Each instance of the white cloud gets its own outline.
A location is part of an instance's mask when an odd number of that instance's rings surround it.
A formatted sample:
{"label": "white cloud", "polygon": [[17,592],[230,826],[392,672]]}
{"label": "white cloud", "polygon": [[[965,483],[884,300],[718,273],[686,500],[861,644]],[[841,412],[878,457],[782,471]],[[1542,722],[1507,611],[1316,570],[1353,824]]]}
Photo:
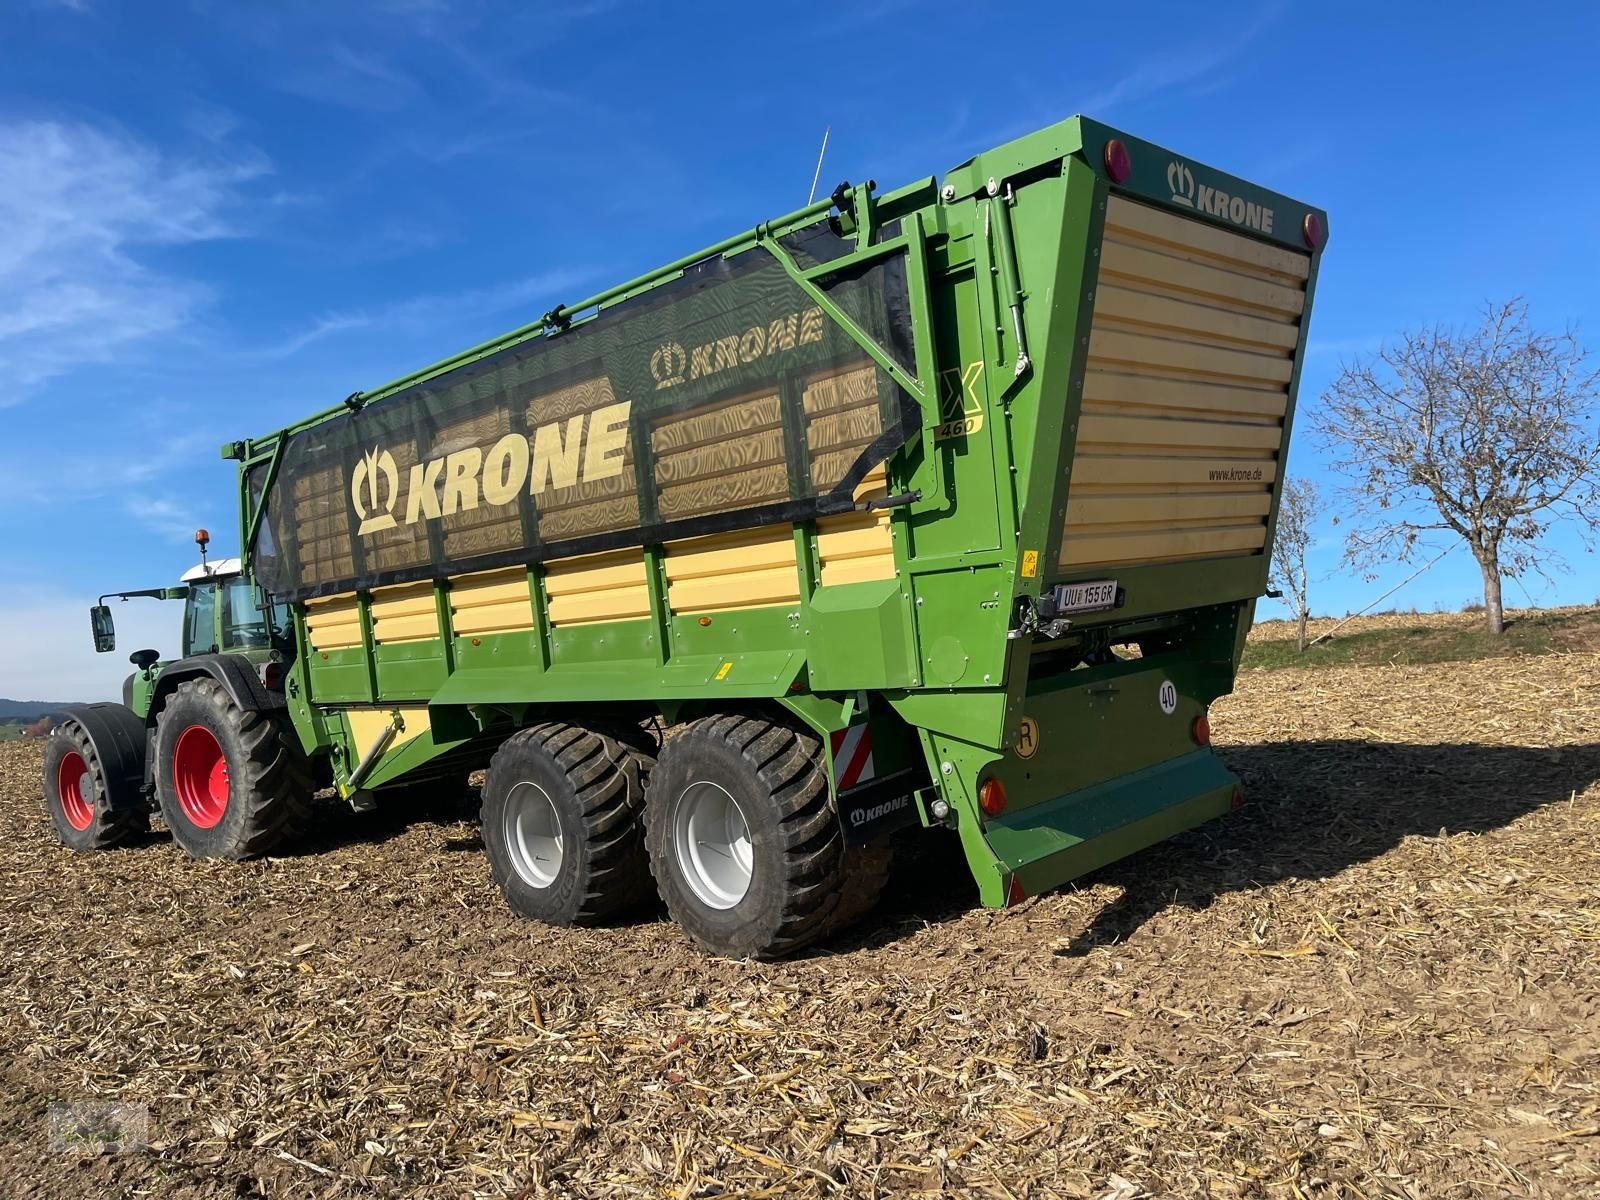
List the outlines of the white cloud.
{"label": "white cloud", "polygon": [[[121,682],[131,670],[127,654],[141,648],[156,648],[168,659],[180,652],[182,608],[177,602],[137,599],[125,603],[111,601],[117,631],[118,651],[97,655],[90,637],[88,610],[97,597],[63,592],[7,589],[5,601],[0,604],[0,696],[21,700],[92,701],[120,698]],[[158,586],[163,580],[123,580],[117,586],[139,587]]]}
{"label": "white cloud", "polygon": [[[571,303],[583,298],[574,291],[599,274],[596,268],[555,270],[489,287],[424,295],[380,306],[332,312],[316,317],[308,327],[253,354],[259,360],[278,360],[292,357],[311,345],[336,335],[369,329],[381,331],[388,337],[435,332],[443,326],[469,324],[513,308],[527,307],[526,324],[559,303]],[[491,331],[478,340],[494,336]]]}
{"label": "white cloud", "polygon": [[0,439],[0,477],[5,478],[8,492],[12,499],[56,504],[105,496],[159,479],[178,464],[202,457],[213,457],[222,438],[199,431],[178,432],[176,422],[153,422],[146,432],[129,435],[141,438],[134,448],[120,442],[100,451],[90,446],[74,447],[70,469],[63,469],[60,459],[24,449],[12,450]]}
{"label": "white cloud", "polygon": [[80,122],[0,121],[0,375],[10,386],[0,394],[0,407],[19,401],[36,384],[81,366],[110,360],[133,344],[182,328],[211,297],[204,283],[152,267],[139,256],[150,250],[237,235],[229,218],[239,199],[239,186],[269,170],[265,159],[255,153],[205,163],[175,159],[129,137]]}
{"label": "white cloud", "polygon": [[1113,111],[1157,95],[1167,98],[1173,90],[1181,88],[1189,95],[1212,91],[1228,82],[1217,74],[1220,68],[1247,48],[1277,17],[1281,6],[1277,3],[1268,3],[1253,18],[1234,28],[1223,38],[1207,38],[1174,50],[1151,53],[1140,58],[1134,68],[1112,83],[1078,102],[1076,110],[1090,116],[1109,116]]}

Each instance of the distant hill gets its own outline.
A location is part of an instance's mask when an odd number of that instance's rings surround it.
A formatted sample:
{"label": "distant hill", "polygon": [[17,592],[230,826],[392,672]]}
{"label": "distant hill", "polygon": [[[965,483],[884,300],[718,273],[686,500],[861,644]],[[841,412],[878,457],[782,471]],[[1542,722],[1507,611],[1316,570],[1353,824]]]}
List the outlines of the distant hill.
{"label": "distant hill", "polygon": [[69,702],[55,701],[22,701],[0,698],[0,721],[10,722],[25,718],[31,722],[41,716],[53,714],[59,711]]}

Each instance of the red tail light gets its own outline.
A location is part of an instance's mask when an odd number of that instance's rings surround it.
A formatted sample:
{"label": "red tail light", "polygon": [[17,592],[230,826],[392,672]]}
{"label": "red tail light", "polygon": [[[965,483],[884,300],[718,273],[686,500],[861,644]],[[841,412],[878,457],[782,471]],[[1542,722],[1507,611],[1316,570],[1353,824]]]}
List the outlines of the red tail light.
{"label": "red tail light", "polygon": [[979,799],[980,807],[987,816],[998,816],[1004,811],[1007,798],[1003,784],[997,779],[989,779],[982,783],[979,789]]}
{"label": "red tail light", "polygon": [[270,691],[283,691],[283,682],[282,677],[283,671],[282,664],[277,662],[270,662],[263,665],[261,669],[261,675],[263,686]]}
{"label": "red tail light", "polygon": [[1103,160],[1106,172],[1111,181],[1118,184],[1124,183],[1131,173],[1131,158],[1125,145],[1118,139],[1111,139],[1104,145]]}
{"label": "red tail light", "polygon": [[1232,792],[1230,802],[1232,810],[1240,810],[1243,806],[1244,800],[1241,789],[1235,787]]}
{"label": "red tail light", "polygon": [[1308,212],[1303,221],[1303,238],[1309,249],[1316,250],[1324,240],[1325,232],[1321,221],[1317,214]]}
{"label": "red tail light", "polygon": [[1025,890],[1018,875],[1013,874],[1008,889],[1006,904],[1011,907],[1019,904],[1027,898]]}
{"label": "red tail light", "polygon": [[1196,745],[1203,747],[1208,746],[1211,740],[1211,735],[1208,718],[1204,713],[1194,719],[1191,730],[1192,738]]}

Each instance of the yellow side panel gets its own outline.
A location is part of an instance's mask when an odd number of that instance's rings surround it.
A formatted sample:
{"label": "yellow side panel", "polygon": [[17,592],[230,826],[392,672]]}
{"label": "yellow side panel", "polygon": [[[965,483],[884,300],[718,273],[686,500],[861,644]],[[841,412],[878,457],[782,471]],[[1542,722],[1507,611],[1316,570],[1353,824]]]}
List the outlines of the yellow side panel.
{"label": "yellow side panel", "polygon": [[706,613],[770,605],[795,604],[800,600],[799,577],[792,526],[784,525],[666,543],[664,563],[670,610],[679,614]]}
{"label": "yellow side panel", "polygon": [[1271,495],[1263,489],[1253,492],[1190,493],[1185,494],[1137,493],[1100,494],[1092,493],[1072,498],[1067,507],[1067,523],[1087,533],[1122,530],[1140,523],[1170,527],[1207,523],[1234,523],[1253,517],[1265,518],[1270,509]]}
{"label": "yellow side panel", "polygon": [[642,550],[628,549],[572,558],[547,564],[545,579],[550,624],[555,627],[572,626],[612,620],[640,619],[650,616],[649,596]]}
{"label": "yellow side panel", "polygon": [[1096,301],[1096,322],[1108,328],[1115,326],[1161,335],[1196,338],[1263,352],[1289,354],[1295,349],[1299,330],[1291,324],[1113,285],[1100,288]]}
{"label": "yellow side panel", "polygon": [[313,600],[306,602],[306,616],[307,638],[315,651],[329,651],[363,646],[358,599],[355,593]]}
{"label": "yellow side panel", "polygon": [[1059,566],[1069,570],[1260,552],[1279,464],[1310,259],[1306,254],[1121,197],[1109,199],[1105,234]]}
{"label": "yellow side panel", "polygon": [[370,606],[374,644],[380,645],[432,639],[440,637],[433,585],[430,581],[376,589],[371,593]]}
{"label": "yellow side panel", "polygon": [[1278,447],[1283,433],[1277,425],[1245,424],[1224,421],[1157,416],[1145,417],[1086,414],[1080,421],[1078,448],[1080,453],[1124,449],[1136,452],[1144,448],[1166,452],[1215,453],[1218,449],[1265,453],[1269,457]]}
{"label": "yellow side panel", "polygon": [[1280,355],[1272,356],[1149,335],[1123,332],[1095,323],[1090,339],[1089,360],[1091,366],[1112,367],[1137,373],[1170,375],[1182,378],[1212,379],[1232,385],[1280,388],[1287,384],[1292,374],[1292,360]]}
{"label": "yellow side panel", "polygon": [[[895,578],[891,514],[888,510],[845,513],[817,520],[817,549],[821,566],[819,583],[824,586]],[[886,470],[880,465],[869,473],[855,490],[854,496],[857,501],[887,495]]]}
{"label": "yellow side panel", "polygon": [[1059,566],[1075,568],[1133,562],[1144,563],[1237,554],[1262,548],[1265,541],[1265,524],[1257,520],[1253,524],[1197,529],[1076,534],[1064,542]]}
{"label": "yellow side panel", "polygon": [[1145,488],[1237,490],[1241,488],[1259,490],[1276,478],[1277,463],[1259,459],[1134,456],[1100,456],[1078,455],[1072,481],[1074,496],[1082,488],[1098,485],[1135,485]]}
{"label": "yellow side panel", "polygon": [[1132,245],[1107,240],[1102,249],[1101,280],[1116,285],[1133,287],[1279,318],[1297,318],[1304,309],[1304,291],[1280,282],[1237,273]]}
{"label": "yellow side panel", "polygon": [[392,709],[344,709],[358,753],[363,755],[375,743],[384,729],[390,726],[395,712],[399,712],[405,727],[397,733],[388,748],[389,752],[430,730],[432,723],[426,706]]}
{"label": "yellow side panel", "polygon": [[1110,198],[1106,221],[1108,239],[1144,244],[1186,259],[1208,262],[1244,273],[1280,277],[1294,287],[1309,277],[1309,259],[1306,255],[1121,197]]}
{"label": "yellow side panel", "polygon": [[449,590],[453,629],[457,636],[478,636],[530,630],[534,627],[533,603],[526,568],[517,567],[458,577],[450,581]]}
{"label": "yellow side panel", "polygon": [[1176,412],[1212,414],[1233,419],[1270,420],[1275,424],[1283,419],[1287,406],[1287,391],[1266,391],[1193,380],[1169,380],[1090,368],[1085,377],[1084,412],[1121,410],[1133,412],[1170,410]]}

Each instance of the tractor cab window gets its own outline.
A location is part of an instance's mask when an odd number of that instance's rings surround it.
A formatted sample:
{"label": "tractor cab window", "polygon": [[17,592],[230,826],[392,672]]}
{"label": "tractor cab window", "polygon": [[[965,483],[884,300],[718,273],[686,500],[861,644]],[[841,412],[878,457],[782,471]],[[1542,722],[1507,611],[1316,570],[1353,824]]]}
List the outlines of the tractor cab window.
{"label": "tractor cab window", "polygon": [[218,585],[211,581],[202,581],[192,584],[186,608],[183,652],[185,656],[217,652],[215,618]]}
{"label": "tractor cab window", "polygon": [[[268,648],[271,644],[271,632],[263,612],[262,593],[241,577],[236,577],[220,587],[222,603],[222,647],[224,651]],[[288,629],[288,616],[286,606],[274,604],[271,608],[272,624],[281,635]]]}

